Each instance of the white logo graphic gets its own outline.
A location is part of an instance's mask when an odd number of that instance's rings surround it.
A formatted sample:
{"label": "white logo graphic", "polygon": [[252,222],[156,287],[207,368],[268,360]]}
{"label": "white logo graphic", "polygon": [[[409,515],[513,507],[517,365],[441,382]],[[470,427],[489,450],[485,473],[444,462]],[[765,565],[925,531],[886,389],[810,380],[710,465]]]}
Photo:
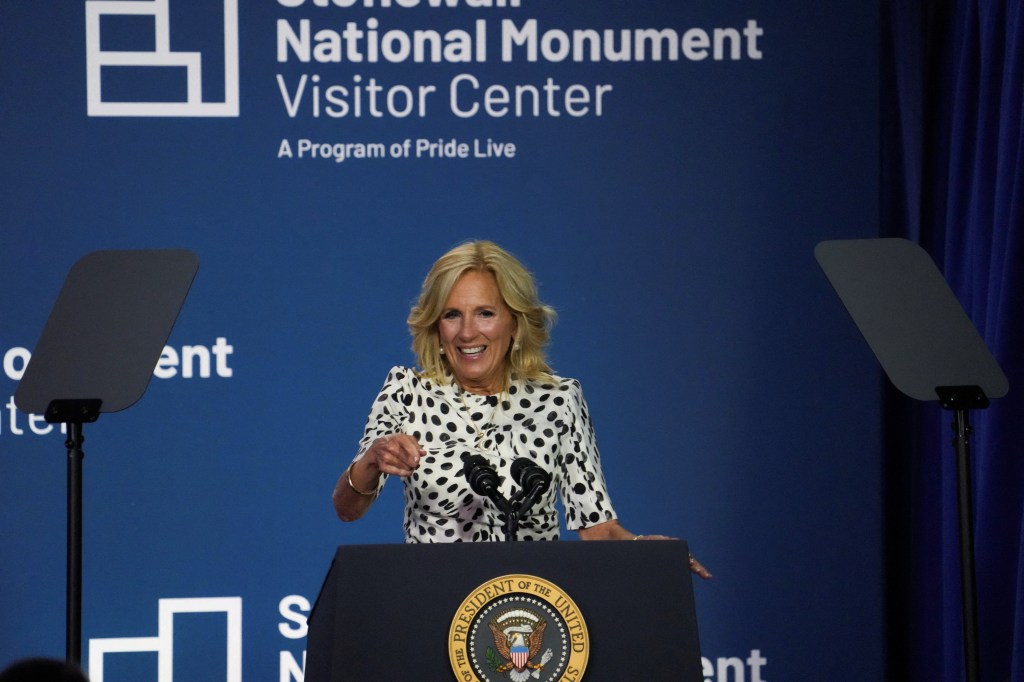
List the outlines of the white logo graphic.
{"label": "white logo graphic", "polygon": [[242,600],[238,597],[219,598],[159,599],[159,622],[157,637],[111,638],[89,639],[89,677],[92,682],[104,682],[104,656],[108,654],[148,652],[156,652],[158,656],[158,682],[173,682],[173,663],[174,615],[179,614],[208,613],[225,612],[227,623],[227,671],[226,682],[242,682]]}
{"label": "white logo graphic", "polygon": [[[86,0],[87,95],[89,116],[235,117],[239,115],[238,0],[223,0],[224,50],[224,101],[202,101],[202,52],[175,52],[171,50],[169,0]],[[167,101],[104,101],[103,92],[103,68],[121,68],[155,67],[180,70],[184,69],[187,93],[184,98],[172,98]],[[148,51],[104,50],[101,43],[102,19],[121,16],[152,17],[155,35],[154,48]]]}

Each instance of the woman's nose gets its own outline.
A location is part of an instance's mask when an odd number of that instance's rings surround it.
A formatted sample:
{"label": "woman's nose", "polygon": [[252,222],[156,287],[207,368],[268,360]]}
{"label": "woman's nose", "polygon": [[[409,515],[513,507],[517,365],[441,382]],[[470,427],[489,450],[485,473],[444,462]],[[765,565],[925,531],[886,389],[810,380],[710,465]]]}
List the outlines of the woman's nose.
{"label": "woman's nose", "polygon": [[464,318],[459,329],[459,338],[466,340],[470,340],[476,336],[477,331],[476,326],[470,318]]}

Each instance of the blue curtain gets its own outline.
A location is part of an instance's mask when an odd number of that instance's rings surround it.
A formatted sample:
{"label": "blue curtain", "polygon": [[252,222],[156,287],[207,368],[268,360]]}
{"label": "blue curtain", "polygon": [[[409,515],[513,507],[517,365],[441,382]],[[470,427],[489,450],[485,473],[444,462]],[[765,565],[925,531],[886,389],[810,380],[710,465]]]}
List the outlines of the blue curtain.
{"label": "blue curtain", "polygon": [[[987,409],[972,412],[972,455],[981,681],[1024,682],[1024,108],[1024,1],[949,0],[941,3],[891,0],[883,3],[883,86],[882,137],[883,235],[910,238],[929,251],[1010,380],[1010,393]],[[890,388],[886,398],[886,522],[889,679],[931,682],[964,679],[955,465],[950,415],[934,403],[913,403]]]}

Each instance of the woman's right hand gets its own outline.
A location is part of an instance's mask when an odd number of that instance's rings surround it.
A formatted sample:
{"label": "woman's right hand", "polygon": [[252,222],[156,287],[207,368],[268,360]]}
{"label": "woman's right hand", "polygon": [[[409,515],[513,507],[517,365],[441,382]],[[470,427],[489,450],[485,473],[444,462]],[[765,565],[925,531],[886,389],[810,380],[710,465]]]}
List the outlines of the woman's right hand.
{"label": "woman's right hand", "polygon": [[363,459],[367,460],[370,465],[381,473],[403,477],[408,476],[418,467],[421,459],[426,454],[415,438],[406,434],[391,434],[377,439],[366,452]]}

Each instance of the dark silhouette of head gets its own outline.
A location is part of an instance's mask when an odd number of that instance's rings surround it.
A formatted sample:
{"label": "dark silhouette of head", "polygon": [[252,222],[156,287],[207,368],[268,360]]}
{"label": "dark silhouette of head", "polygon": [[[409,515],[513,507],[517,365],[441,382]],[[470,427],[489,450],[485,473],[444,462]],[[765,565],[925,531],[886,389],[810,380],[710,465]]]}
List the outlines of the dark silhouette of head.
{"label": "dark silhouette of head", "polygon": [[0,682],[88,682],[87,678],[79,668],[72,664],[59,660],[47,658],[31,658],[16,662],[0,672]]}

